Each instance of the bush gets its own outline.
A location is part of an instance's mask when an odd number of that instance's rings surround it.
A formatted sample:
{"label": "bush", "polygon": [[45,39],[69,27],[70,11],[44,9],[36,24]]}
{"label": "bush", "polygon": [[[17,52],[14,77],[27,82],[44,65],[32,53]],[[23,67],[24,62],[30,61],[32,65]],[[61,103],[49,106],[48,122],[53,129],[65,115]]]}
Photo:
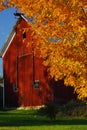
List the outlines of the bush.
{"label": "bush", "polygon": [[85,116],[86,118],[87,114],[87,104],[84,103],[84,102],[77,100],[75,101],[71,101],[64,105],[58,107],[57,117],[58,116],[66,116],[79,117],[84,117]]}
{"label": "bush", "polygon": [[52,103],[48,103],[44,106],[46,107],[40,108],[39,113],[40,115],[44,115],[48,117],[49,119],[54,120],[56,119],[57,109],[56,105]]}

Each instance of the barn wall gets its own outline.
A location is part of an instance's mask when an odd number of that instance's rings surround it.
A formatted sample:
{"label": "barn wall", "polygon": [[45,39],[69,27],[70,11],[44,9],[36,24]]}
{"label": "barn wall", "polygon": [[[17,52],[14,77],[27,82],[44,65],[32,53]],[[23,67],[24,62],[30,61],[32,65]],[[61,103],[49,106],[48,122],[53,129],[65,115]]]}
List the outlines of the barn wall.
{"label": "barn wall", "polygon": [[[14,44],[16,40],[16,38],[14,38],[5,55],[3,58],[3,71],[4,75],[3,73],[4,79],[5,93],[5,102],[6,106],[10,107],[9,106],[11,105],[12,106],[17,106],[17,93],[14,93],[13,89],[13,85],[16,84],[16,45]],[[15,102],[14,100],[15,98]]]}
{"label": "barn wall", "polygon": [[[21,29],[25,28],[30,27],[23,19],[20,24],[15,28],[16,32],[16,34],[5,55],[3,58],[4,73],[5,85],[5,102],[6,106],[10,107],[11,106],[37,106],[42,105],[49,100],[53,100],[52,93],[52,92],[49,86],[46,82],[45,73],[44,74],[45,68],[42,64],[42,61],[38,56],[34,56],[33,51],[31,46],[28,46],[27,48],[27,43],[31,42],[32,38],[31,34],[30,29],[28,30],[26,34],[26,38],[23,38],[23,30]],[[39,81],[39,85],[38,88],[35,88],[34,83],[36,82]],[[17,89],[15,92],[14,88],[17,87]]]}

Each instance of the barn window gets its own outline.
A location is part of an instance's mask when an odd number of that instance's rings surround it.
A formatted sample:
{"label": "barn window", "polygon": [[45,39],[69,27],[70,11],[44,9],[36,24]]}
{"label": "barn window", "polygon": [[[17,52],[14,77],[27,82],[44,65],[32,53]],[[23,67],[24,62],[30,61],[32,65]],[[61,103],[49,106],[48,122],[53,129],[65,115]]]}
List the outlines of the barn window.
{"label": "barn window", "polygon": [[40,81],[39,80],[35,80],[34,83],[34,88],[39,88]]}
{"label": "barn window", "polygon": [[16,84],[13,84],[13,92],[18,92],[18,86],[17,88]]}
{"label": "barn window", "polygon": [[26,38],[26,32],[23,32],[23,38]]}

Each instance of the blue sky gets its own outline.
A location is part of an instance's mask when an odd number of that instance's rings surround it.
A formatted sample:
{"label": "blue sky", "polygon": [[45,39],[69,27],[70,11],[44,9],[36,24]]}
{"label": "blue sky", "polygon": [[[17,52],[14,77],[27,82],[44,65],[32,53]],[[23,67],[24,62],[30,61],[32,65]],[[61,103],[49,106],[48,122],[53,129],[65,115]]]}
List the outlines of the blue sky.
{"label": "blue sky", "polygon": [[[5,10],[0,12],[0,50],[2,48],[11,30],[17,19],[14,15],[15,9],[13,8],[9,8]],[[2,60],[0,57],[0,76],[2,76],[3,75],[2,70]]]}

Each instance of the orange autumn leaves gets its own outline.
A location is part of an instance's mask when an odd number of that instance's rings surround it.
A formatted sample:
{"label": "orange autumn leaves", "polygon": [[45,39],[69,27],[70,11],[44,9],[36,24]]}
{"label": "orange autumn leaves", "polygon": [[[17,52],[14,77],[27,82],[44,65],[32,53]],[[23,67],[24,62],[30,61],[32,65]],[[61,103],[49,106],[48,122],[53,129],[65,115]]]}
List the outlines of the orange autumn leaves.
{"label": "orange autumn leaves", "polygon": [[[1,10],[2,9],[6,7],[13,6],[20,10],[21,12],[25,12],[25,15],[30,17],[33,16],[34,18],[34,23],[32,27],[32,31],[36,33],[32,33],[33,38],[38,38],[37,45],[36,45],[39,50],[41,54],[41,56],[44,60],[44,65],[48,66],[48,71],[50,76],[56,80],[59,80],[64,79],[64,83],[68,86],[73,86],[75,91],[76,93],[77,91],[78,97],[79,99],[86,100],[87,98],[87,0],[9,0],[7,5],[3,7],[1,5],[3,5],[4,4],[0,3]],[[35,35],[38,34],[38,36]]]}

